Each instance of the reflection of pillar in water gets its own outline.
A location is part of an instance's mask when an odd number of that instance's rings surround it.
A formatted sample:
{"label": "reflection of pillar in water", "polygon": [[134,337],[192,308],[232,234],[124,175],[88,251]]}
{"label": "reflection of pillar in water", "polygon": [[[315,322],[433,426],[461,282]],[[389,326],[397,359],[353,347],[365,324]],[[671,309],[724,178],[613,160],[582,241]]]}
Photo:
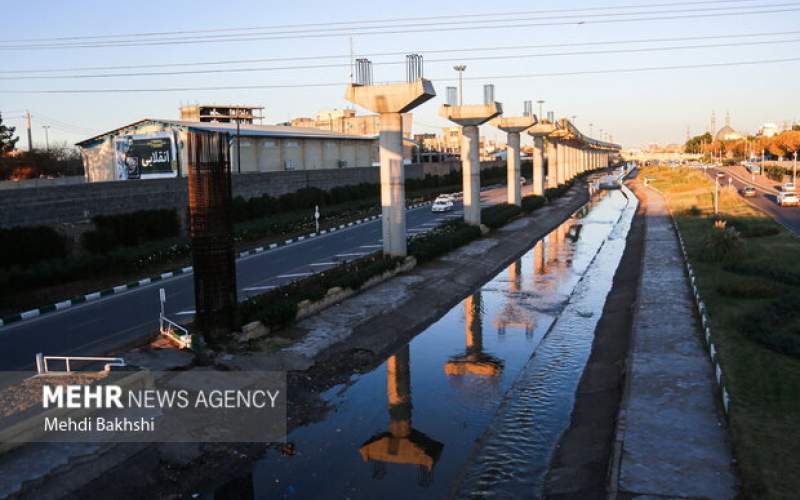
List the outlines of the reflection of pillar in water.
{"label": "reflection of pillar in water", "polygon": [[464,307],[466,347],[464,354],[451,356],[445,364],[445,374],[453,376],[461,376],[469,374],[490,377],[498,375],[503,370],[503,362],[491,355],[483,352],[481,295],[480,290],[464,300]]}
{"label": "reflection of pillar in water", "polygon": [[521,289],[522,262],[521,259],[512,263],[508,268],[509,278],[509,293],[506,298],[506,303],[493,320],[493,324],[500,335],[505,334],[508,327],[515,327],[524,329],[527,338],[533,335],[533,324],[528,311],[523,308],[519,307],[519,301],[525,299],[518,293]]}
{"label": "reflection of pillar in water", "polygon": [[546,264],[544,246],[544,240],[540,239],[536,244],[533,249],[532,255],[534,263],[534,270],[535,274],[546,274]]}
{"label": "reflection of pillar in water", "polygon": [[517,260],[509,266],[509,281],[510,285],[509,288],[511,292],[519,292],[521,283],[522,264],[522,260]]}
{"label": "reflection of pillar in water", "polygon": [[369,439],[360,447],[359,452],[364,462],[373,461],[375,466],[375,478],[384,476],[386,464],[405,464],[418,465],[420,469],[420,484],[425,485],[430,484],[432,477],[432,470],[442,451],[443,444],[414,429],[412,425],[412,413],[410,367],[410,353],[408,344],[387,360],[387,391],[390,422],[388,432],[378,434]]}

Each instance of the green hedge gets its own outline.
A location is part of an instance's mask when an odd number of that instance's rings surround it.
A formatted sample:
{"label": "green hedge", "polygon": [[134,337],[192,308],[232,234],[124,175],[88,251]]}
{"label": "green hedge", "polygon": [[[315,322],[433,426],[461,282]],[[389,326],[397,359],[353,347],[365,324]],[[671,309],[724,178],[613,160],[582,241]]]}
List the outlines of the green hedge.
{"label": "green hedge", "polygon": [[270,327],[282,327],[294,320],[298,311],[298,306],[303,300],[318,301],[325,297],[328,290],[335,287],[356,290],[360,289],[368,279],[395,268],[402,262],[402,258],[382,256],[379,252],[371,255],[317,274],[293,282],[247,300],[239,305],[239,317],[243,324],[258,320]]}
{"label": "green hedge", "polygon": [[511,220],[519,215],[522,211],[520,207],[512,204],[503,203],[488,207],[481,210],[481,222],[488,227],[494,229],[501,227]]}
{"label": "green hedge", "polygon": [[724,270],[735,274],[751,276],[755,276],[794,286],[800,285],[800,273],[790,271],[781,269],[777,269],[764,264],[740,262],[728,263],[723,268]]}
{"label": "green hedge", "polygon": [[44,260],[63,258],[68,254],[67,240],[51,227],[45,226],[31,226],[29,227],[17,227],[6,229],[0,229],[0,269],[19,268],[27,268]]}
{"label": "green hedge", "polygon": [[158,209],[156,210],[143,210],[125,214],[96,216],[92,218],[95,229],[84,233],[81,238],[81,244],[89,252],[95,254],[106,253],[120,247],[134,247],[146,242],[179,236],[180,224],[176,209]]}
{"label": "green hedge", "polygon": [[523,212],[528,213],[536,210],[544,206],[546,202],[545,196],[533,195],[529,195],[522,198],[521,203],[521,208]]}
{"label": "green hedge", "polygon": [[433,259],[480,237],[481,233],[480,229],[475,226],[468,225],[461,220],[456,220],[444,224],[436,229],[414,237],[408,242],[408,254],[416,258],[417,262],[422,263]]}
{"label": "green hedge", "polygon": [[547,188],[545,191],[545,198],[550,201],[562,196],[571,188],[574,183],[574,179],[554,188]]}

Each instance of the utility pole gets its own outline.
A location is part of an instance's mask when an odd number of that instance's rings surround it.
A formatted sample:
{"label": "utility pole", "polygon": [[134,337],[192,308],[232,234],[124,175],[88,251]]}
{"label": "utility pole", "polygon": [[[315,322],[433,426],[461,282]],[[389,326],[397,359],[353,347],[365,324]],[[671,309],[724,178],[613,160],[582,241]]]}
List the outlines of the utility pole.
{"label": "utility pole", "polygon": [[32,140],[31,121],[31,117],[30,112],[26,110],[25,116],[25,120],[27,132],[28,150],[30,153],[33,149]]}
{"label": "utility pole", "polygon": [[795,151],[793,157],[794,155],[793,166],[793,177],[792,182],[796,190],[796,175],[797,161],[798,153],[799,152]]}
{"label": "utility pole", "polygon": [[715,184],[714,205],[714,211],[715,215],[718,215],[719,201],[719,177],[715,175]]}
{"label": "utility pole", "polygon": [[452,68],[458,72],[459,76],[459,105],[463,105],[463,73],[466,69],[466,65],[460,64],[462,65],[456,65]]}
{"label": "utility pole", "polygon": [[51,127],[48,125],[43,125],[42,128],[43,128],[45,132],[46,146],[46,151],[49,151],[49,136],[48,129]]}
{"label": "utility pole", "polygon": [[240,133],[240,122],[241,118],[239,109],[237,109],[235,113],[235,117],[234,118],[236,122],[236,134],[237,148],[236,146],[237,154],[237,173],[241,174],[241,157],[240,150],[241,152]]}

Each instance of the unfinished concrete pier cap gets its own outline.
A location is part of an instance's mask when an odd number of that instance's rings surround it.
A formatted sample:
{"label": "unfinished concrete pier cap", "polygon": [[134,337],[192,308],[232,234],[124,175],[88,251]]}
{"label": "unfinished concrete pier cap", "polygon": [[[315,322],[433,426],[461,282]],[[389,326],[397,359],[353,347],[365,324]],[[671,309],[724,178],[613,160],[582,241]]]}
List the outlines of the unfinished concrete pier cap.
{"label": "unfinished concrete pier cap", "polygon": [[535,115],[531,116],[511,117],[502,116],[493,119],[490,123],[492,125],[507,133],[517,133],[525,131],[537,123],[537,119]]}
{"label": "unfinished concrete pier cap", "polygon": [[453,106],[446,104],[440,106],[439,115],[461,126],[479,126],[496,117],[502,114],[502,105],[498,102],[494,102],[489,104],[469,105],[459,105]]}
{"label": "unfinished concrete pier cap", "polygon": [[373,85],[349,84],[346,90],[345,99],[350,102],[376,113],[405,113],[436,96],[434,88],[431,82],[425,79],[418,79],[413,82],[402,82]]}

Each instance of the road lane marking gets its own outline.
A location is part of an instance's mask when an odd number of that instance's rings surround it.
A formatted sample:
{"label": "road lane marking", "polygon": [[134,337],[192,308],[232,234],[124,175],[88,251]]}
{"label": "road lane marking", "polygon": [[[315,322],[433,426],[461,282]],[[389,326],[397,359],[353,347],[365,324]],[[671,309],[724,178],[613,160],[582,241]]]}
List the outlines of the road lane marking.
{"label": "road lane marking", "polygon": [[350,253],[338,254],[334,256],[336,257],[343,257],[362,256],[367,254],[365,253],[361,252],[363,253]]}
{"label": "road lane marking", "polygon": [[275,276],[279,279],[290,278],[304,277],[312,275],[313,273],[308,272],[305,272],[301,273],[294,273]]}
{"label": "road lane marking", "polygon": [[255,286],[243,288],[242,291],[248,292],[251,291],[258,291],[267,290],[275,288],[275,286],[273,285],[266,285],[264,286]]}
{"label": "road lane marking", "polygon": [[336,265],[339,263],[333,262],[319,262],[317,263],[311,263],[310,266],[325,266]]}

